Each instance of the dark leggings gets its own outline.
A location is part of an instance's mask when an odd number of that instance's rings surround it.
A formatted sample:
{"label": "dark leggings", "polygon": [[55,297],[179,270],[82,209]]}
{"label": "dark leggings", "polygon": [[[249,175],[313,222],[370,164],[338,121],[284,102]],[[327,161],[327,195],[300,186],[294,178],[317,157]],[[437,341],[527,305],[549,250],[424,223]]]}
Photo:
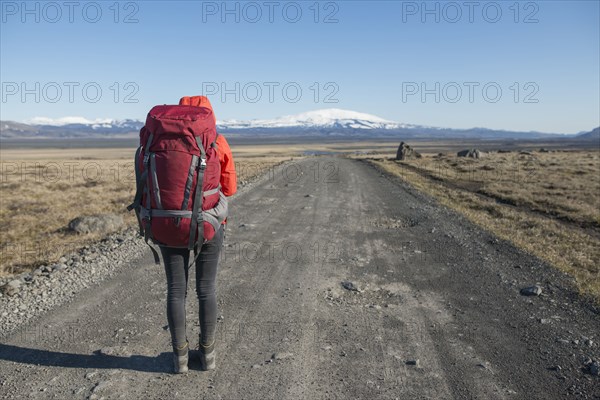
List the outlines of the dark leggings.
{"label": "dark leggings", "polygon": [[[167,318],[174,352],[181,354],[187,352],[186,317],[186,310],[185,305],[187,292],[188,270],[190,259],[190,251],[186,249],[167,247],[161,247],[161,251],[164,262],[168,288],[167,303]],[[222,225],[212,239],[202,245],[201,251],[196,260],[196,290],[199,301],[199,312],[201,333],[199,342],[208,349],[213,347],[215,336],[217,316],[216,287],[216,279],[219,257],[224,235],[224,229]]]}

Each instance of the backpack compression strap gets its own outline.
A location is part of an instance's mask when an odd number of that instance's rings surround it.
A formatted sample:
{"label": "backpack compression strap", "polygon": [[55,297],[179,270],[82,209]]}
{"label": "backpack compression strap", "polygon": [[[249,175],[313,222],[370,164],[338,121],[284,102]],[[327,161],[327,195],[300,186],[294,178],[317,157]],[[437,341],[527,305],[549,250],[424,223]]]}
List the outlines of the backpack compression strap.
{"label": "backpack compression strap", "polygon": [[[154,258],[155,264],[160,264],[160,259],[157,250],[152,246],[153,238],[151,226],[151,211],[150,182],[151,176],[147,176],[146,193],[146,205],[145,209],[146,213],[146,228],[144,231],[144,238],[146,243],[150,248],[153,254]],[[153,138],[153,133],[151,133],[149,137],[145,148],[144,161],[144,171],[149,171],[150,160],[154,154],[149,151]]]}
{"label": "backpack compression strap", "polygon": [[147,176],[147,172],[140,174],[139,161],[139,156],[143,146],[139,146],[135,154],[134,163],[135,168],[136,184],[136,192],[133,203],[128,206],[127,209],[128,211],[135,210],[136,217],[138,222],[140,235],[143,235],[143,228],[142,221],[140,215],[140,206],[143,192]]}
{"label": "backpack compression strap", "polygon": [[[198,167],[197,182],[190,228],[190,234],[188,246],[188,249],[192,251],[198,242],[202,243],[204,236],[203,218],[201,210],[203,197],[202,191],[203,187],[204,174],[206,166],[206,153],[200,137],[196,137],[196,141],[201,153],[200,162]],[[196,233],[198,238],[195,240]]]}
{"label": "backpack compression strap", "polygon": [[[143,163],[144,163],[144,172],[140,174],[139,165],[139,156],[143,147],[141,145],[136,152],[135,161],[136,185],[136,194],[133,203],[126,208],[130,211],[135,209],[140,231],[140,235],[143,235],[146,243],[150,248],[153,254],[154,260],[156,264],[160,264],[160,259],[157,251],[148,240],[152,240],[152,234],[150,225],[151,217],[151,210],[150,187],[147,183],[148,178],[148,167],[150,156],[149,149],[153,139],[153,134],[150,134],[144,150],[145,151]],[[146,205],[143,218],[147,221],[146,230],[142,224],[141,209],[141,200],[145,189],[146,193]]]}

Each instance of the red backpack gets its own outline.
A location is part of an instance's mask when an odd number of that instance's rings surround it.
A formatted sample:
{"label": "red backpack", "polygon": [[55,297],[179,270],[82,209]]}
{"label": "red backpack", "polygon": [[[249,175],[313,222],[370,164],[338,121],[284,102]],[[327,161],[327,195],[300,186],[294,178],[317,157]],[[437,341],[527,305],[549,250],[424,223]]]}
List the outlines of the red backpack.
{"label": "red backpack", "polygon": [[195,249],[205,241],[212,239],[214,235],[227,215],[227,200],[220,190],[220,180],[221,170],[216,145],[217,134],[214,115],[210,108],[203,107],[172,105],[163,105],[152,108],[148,114],[145,125],[140,131],[140,145],[135,156],[135,165],[137,190],[134,201],[127,209],[136,211],[141,233],[152,250],[156,263],[159,263],[158,253],[149,243],[163,246]]}

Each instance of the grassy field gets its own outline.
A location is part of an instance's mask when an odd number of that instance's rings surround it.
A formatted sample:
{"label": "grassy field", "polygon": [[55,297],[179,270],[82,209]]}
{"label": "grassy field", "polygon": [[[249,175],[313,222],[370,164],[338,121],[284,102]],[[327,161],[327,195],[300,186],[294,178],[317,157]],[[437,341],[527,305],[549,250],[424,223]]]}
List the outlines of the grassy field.
{"label": "grassy field", "polygon": [[[56,262],[60,257],[100,238],[98,234],[74,235],[66,229],[70,220],[79,216],[103,213],[114,213],[122,215],[127,225],[137,226],[135,214],[126,211],[126,206],[130,204],[135,192],[135,179],[132,160],[135,149],[77,149],[3,150],[0,154],[0,277],[30,270],[40,265]],[[262,156],[234,152],[238,181],[242,184],[277,164],[291,157],[283,151],[271,152],[266,148],[253,150]]]}
{"label": "grassy field", "polygon": [[581,292],[592,296],[600,302],[600,152],[596,150],[579,151],[525,152],[516,151],[508,153],[491,152],[481,159],[458,158],[455,153],[423,154],[423,158],[406,161],[395,161],[392,152],[362,156],[385,171],[399,176],[420,190],[429,194],[445,205],[462,213],[475,223],[546,261],[574,277]]}

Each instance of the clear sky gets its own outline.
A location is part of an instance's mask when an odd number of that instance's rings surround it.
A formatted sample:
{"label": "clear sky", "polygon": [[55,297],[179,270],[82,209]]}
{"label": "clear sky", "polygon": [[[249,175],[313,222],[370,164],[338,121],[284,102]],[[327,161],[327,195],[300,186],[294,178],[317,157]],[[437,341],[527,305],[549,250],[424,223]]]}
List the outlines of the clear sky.
{"label": "clear sky", "polygon": [[182,95],[208,94],[219,119],[271,118],[324,108],[341,108],[368,113],[399,122],[457,128],[481,127],[565,133],[583,132],[600,125],[600,1],[470,1],[458,2],[357,1],[319,2],[311,1],[203,2],[199,1],[79,2],[2,1],[0,78],[2,82],[1,120],[27,121],[37,117],[57,118],[75,116],[87,118],[142,119],[154,104],[176,103]]}

